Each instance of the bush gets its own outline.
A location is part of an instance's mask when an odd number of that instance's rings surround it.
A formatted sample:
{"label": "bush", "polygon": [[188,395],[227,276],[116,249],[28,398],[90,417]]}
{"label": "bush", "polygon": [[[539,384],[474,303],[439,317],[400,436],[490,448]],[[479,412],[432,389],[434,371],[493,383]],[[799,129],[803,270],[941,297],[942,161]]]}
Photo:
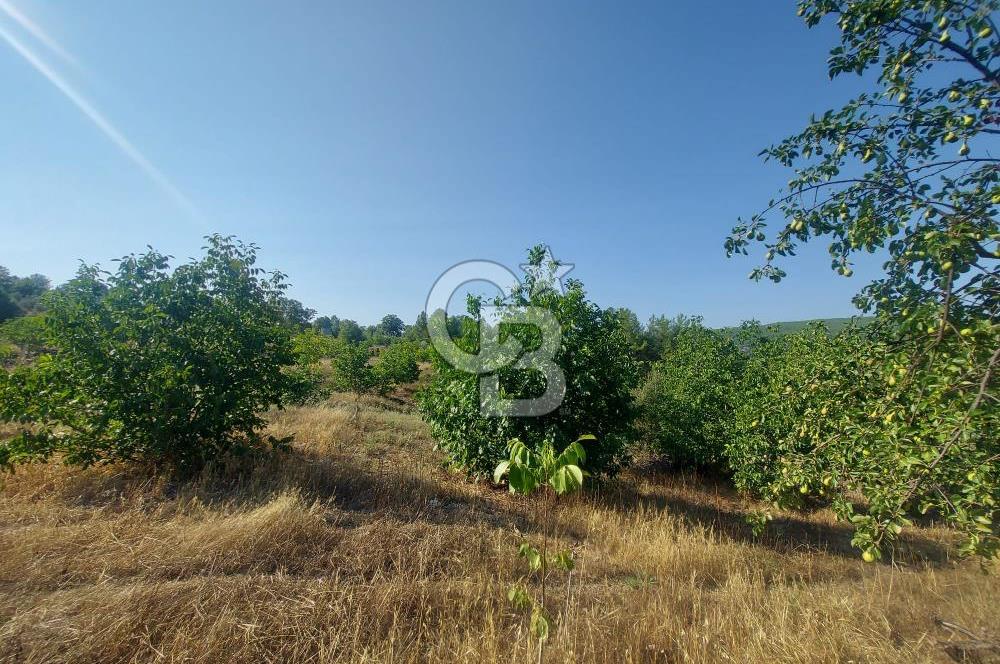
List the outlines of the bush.
{"label": "bush", "polygon": [[376,378],[375,373],[370,363],[370,351],[366,345],[342,341],[341,345],[333,358],[333,383],[336,389],[353,393],[357,396],[367,393],[374,389],[376,385]]}
{"label": "bush", "polygon": [[[804,496],[818,496],[831,501],[835,514],[855,525],[854,543],[868,561],[880,558],[884,544],[912,524],[912,515],[931,511],[965,533],[960,553],[995,557],[1000,549],[1000,409],[992,396],[988,373],[986,379],[977,373],[1000,355],[1000,327],[985,321],[956,321],[956,328],[942,335],[929,358],[916,343],[904,344],[866,339],[856,334],[839,335],[820,362],[813,362],[800,393],[795,435],[806,444],[792,447],[781,459],[780,472],[768,488],[770,498],[785,506],[799,506]],[[934,366],[948,367],[944,375],[931,371]],[[863,496],[863,508],[858,508],[858,495]]]}
{"label": "bush", "polygon": [[[553,359],[565,374],[566,392],[560,406],[548,414],[535,417],[487,416],[480,409],[479,377],[454,368],[435,352],[433,380],[418,396],[421,411],[439,445],[447,452],[453,463],[478,476],[488,476],[507,454],[507,442],[515,438],[529,442],[537,452],[547,441],[559,452],[575,440],[580,431],[596,434],[598,443],[587,451],[589,469],[596,474],[612,474],[626,459],[629,445],[636,439],[633,424],[636,411],[632,393],[638,373],[617,312],[602,310],[587,299],[581,282],[568,280],[565,294],[552,287],[551,277],[529,275],[523,287],[500,297],[497,304],[515,309],[527,305],[546,309],[555,315],[562,329],[561,347]],[[544,392],[544,377],[533,371],[517,370],[508,365],[497,372],[502,396],[518,398],[534,397]],[[500,338],[514,334],[530,350],[539,344],[537,329],[500,320]],[[458,344],[467,350],[476,349],[478,341],[478,323],[466,317]],[[543,267],[544,249],[538,246],[529,253],[529,261],[537,268],[555,269],[551,262]],[[470,313],[477,313],[474,302]]]}
{"label": "bush", "polygon": [[831,338],[823,324],[814,324],[802,331],[792,334],[768,337],[760,327],[751,325],[743,327],[736,341],[747,354],[742,374],[735,391],[734,425],[724,449],[726,462],[732,470],[735,487],[759,496],[766,495],[769,487],[777,478],[781,459],[790,454],[804,452],[810,448],[812,442],[798,435],[802,417],[809,409],[813,377],[828,363],[840,361],[841,341]]}
{"label": "bush", "polygon": [[0,465],[43,459],[60,452],[67,463],[86,465],[115,460],[137,460],[180,469],[194,468],[229,451],[239,451],[258,441],[262,410],[281,403],[289,381],[281,368],[294,362],[288,329],[284,329],[277,302],[285,287],[280,273],[265,275],[256,264],[256,247],[220,236],[211,236],[204,257],[169,271],[168,258],[154,251],[121,259],[114,275],[84,265],[75,279],[49,296],[46,328],[53,355],[40,357],[34,366],[0,374],[0,419],[21,423],[21,433],[0,445]]}
{"label": "bush", "polygon": [[47,333],[43,315],[24,316],[12,319],[0,324],[0,340],[8,341],[19,346],[30,353],[36,353],[42,351],[46,346],[46,339]]}
{"label": "bush", "polygon": [[375,382],[379,390],[384,393],[392,390],[395,386],[415,382],[419,377],[419,371],[417,360],[421,351],[414,342],[397,341],[391,344],[382,350],[378,357],[374,366]]}
{"label": "bush", "polygon": [[[1000,553],[1000,484],[997,471],[999,411],[995,385],[1000,358],[997,286],[1000,281],[1000,170],[993,150],[998,86],[994,60],[1000,44],[992,19],[996,3],[801,0],[798,11],[810,28],[826,20],[840,28],[840,43],[830,50],[828,74],[864,76],[871,85],[840,108],[813,116],[806,128],[761,151],[761,155],[794,171],[785,188],[764,210],[738,222],[726,244],[727,255],[743,254],[760,242],[764,259],[750,278],[780,281],[787,275],[781,264],[808,242],[826,242],[833,270],[850,278],[857,255],[883,255],[883,273],[863,287],[853,300],[861,311],[877,315],[871,329],[878,342],[860,348],[861,353],[841,358],[848,370],[828,366],[815,381],[840,388],[822,404],[834,418],[804,415],[800,435],[816,439],[815,454],[793,454],[786,476],[800,476],[799,494],[836,491],[835,512],[855,524],[855,542],[870,562],[880,557],[883,542],[895,539],[906,525],[908,510],[932,510],[967,535],[962,552],[990,557]],[[854,514],[848,492],[862,493],[868,501],[867,514]],[[838,428],[825,428],[831,418]]]}
{"label": "bush", "polygon": [[640,424],[646,442],[652,450],[665,457],[675,466],[720,469],[725,467],[725,448],[734,427],[734,411],[738,397],[737,386],[741,378],[745,358],[732,339],[718,332],[697,325],[684,328],[668,340],[661,359],[654,364],[639,394],[639,401],[642,413]]}
{"label": "bush", "polygon": [[335,338],[336,350],[332,353],[333,384],[337,389],[353,393],[358,396],[369,392],[388,393],[398,385],[416,381],[420,374],[417,365],[417,348],[408,342],[395,342],[383,348],[373,362],[370,349],[364,344],[353,344]]}
{"label": "bush", "polygon": [[333,371],[331,367],[324,364],[322,360],[335,358],[347,342],[321,333],[313,329],[309,329],[294,336],[292,340],[293,353],[296,359],[295,365],[286,371],[290,381],[286,395],[286,400],[291,403],[301,404],[321,402],[329,397],[333,386]]}

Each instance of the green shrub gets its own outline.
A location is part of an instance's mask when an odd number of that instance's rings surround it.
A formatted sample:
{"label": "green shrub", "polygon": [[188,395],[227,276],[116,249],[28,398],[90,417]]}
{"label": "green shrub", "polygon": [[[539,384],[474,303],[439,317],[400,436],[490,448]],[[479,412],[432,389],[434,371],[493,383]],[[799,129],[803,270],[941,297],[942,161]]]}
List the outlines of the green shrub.
{"label": "green shrub", "polygon": [[[479,376],[456,369],[435,352],[433,380],[418,396],[422,416],[431,426],[433,435],[455,464],[478,476],[488,476],[507,453],[507,442],[516,438],[536,446],[550,443],[558,452],[574,441],[579,431],[594,432],[599,442],[588,450],[588,467],[596,474],[612,474],[626,459],[629,447],[635,439],[634,419],[636,411],[632,393],[638,374],[617,312],[602,310],[587,299],[581,282],[568,279],[565,293],[543,281],[546,277],[529,276],[521,289],[503,295],[496,304],[515,309],[528,305],[551,311],[562,328],[561,346],[553,359],[565,375],[566,391],[560,406],[547,414],[534,417],[488,416],[480,408]],[[544,377],[534,371],[517,370],[508,365],[497,372],[503,397],[525,398],[537,396],[545,390]],[[532,327],[500,321],[500,337],[515,335],[528,350],[538,347],[540,333]],[[458,345],[470,351],[478,346],[478,323],[465,317]],[[545,249],[538,246],[529,253],[529,262],[541,268]]]}
{"label": "green shrub", "polygon": [[282,274],[265,275],[256,265],[256,247],[219,236],[211,236],[204,257],[169,271],[168,258],[154,251],[121,259],[115,274],[106,274],[95,267],[83,266],[75,279],[49,296],[46,327],[53,354],[40,357],[35,365],[0,374],[0,419],[24,424],[22,432],[0,446],[0,464],[9,465],[61,454],[67,463],[86,465],[112,460],[137,460],[180,469],[194,468],[229,451],[238,451],[259,440],[258,432],[264,423],[260,411],[281,403],[288,381],[281,368],[294,362],[289,334],[276,303],[284,288]]}
{"label": "green shrub", "polygon": [[769,338],[760,327],[745,326],[737,340],[747,354],[741,378],[735,388],[734,425],[724,449],[727,464],[732,470],[734,484],[740,489],[758,495],[766,495],[769,487],[777,478],[781,459],[790,454],[809,450],[812,442],[798,435],[802,417],[809,408],[812,380],[826,363],[839,361],[840,343],[830,336],[823,324],[815,324],[800,332]]}
{"label": "green shrub", "polygon": [[675,466],[719,469],[725,466],[724,450],[733,429],[736,403],[740,396],[737,389],[746,359],[730,337],[698,325],[684,328],[667,341],[661,359],[654,363],[639,394],[639,401],[642,413],[640,423],[645,440],[651,449],[667,458]]}
{"label": "green shrub", "polygon": [[384,348],[379,355],[374,366],[375,382],[381,392],[391,391],[395,386],[415,382],[419,378],[418,357],[421,351],[414,342],[397,341]]}
{"label": "green shrub", "polygon": [[[858,255],[883,255],[882,274],[862,287],[853,301],[862,312],[876,315],[870,329],[878,342],[842,359],[847,368],[820,373],[819,384],[837,386],[824,404],[832,418],[805,415],[801,421],[803,435],[817,439],[813,453],[792,452],[786,474],[799,477],[798,493],[835,492],[837,515],[852,521],[865,560],[879,558],[882,543],[899,536],[911,509],[933,510],[967,535],[962,552],[994,556],[1000,551],[1000,484],[998,480],[998,408],[996,381],[1000,359],[997,285],[1000,281],[1000,171],[994,145],[999,76],[994,62],[1000,43],[993,21],[997,2],[889,2],[885,0],[800,0],[797,12],[810,27],[827,22],[839,29],[839,40],[827,60],[829,76],[858,75],[870,84],[839,108],[813,115],[804,129],[763,150],[761,155],[792,170],[786,186],[762,211],[739,221],[725,244],[728,255],[744,254],[759,243],[764,258],[750,278],[785,279],[784,258],[798,254],[805,243],[826,243],[834,271],[850,278]],[[866,497],[867,512],[854,514],[849,492]]]}
{"label": "green shrub", "polygon": [[[855,525],[854,543],[869,561],[880,558],[884,545],[912,523],[913,514],[932,511],[966,535],[959,552],[994,557],[1000,550],[1000,410],[991,394],[991,385],[978,372],[1000,355],[1000,327],[987,321],[955,321],[957,328],[942,336],[929,357],[915,344],[893,344],[840,334],[821,362],[814,362],[801,392],[796,435],[808,444],[790,449],[781,459],[780,472],[768,488],[770,497],[785,506],[799,506],[805,496],[818,496],[831,501],[835,514]],[[858,508],[858,495],[863,496],[863,508]],[[944,373],[932,370],[943,365]]]}
{"label": "green shrub", "polygon": [[285,370],[290,380],[286,397],[287,402],[298,404],[315,403],[323,401],[329,397],[333,388],[333,375],[332,362],[325,365],[324,360],[335,358],[346,344],[343,340],[323,334],[313,329],[309,329],[292,337],[292,347],[295,358],[295,365]]}
{"label": "green shrub", "polygon": [[18,347],[12,344],[4,341],[0,341],[0,363],[8,362],[14,359],[18,353]]}
{"label": "green shrub", "polygon": [[39,274],[33,274],[27,277],[20,277],[11,274],[6,267],[0,265],[0,322],[19,317],[38,313],[43,309],[42,302],[43,297],[50,289],[50,282],[48,278]]}
{"label": "green shrub", "polygon": [[585,442],[594,442],[593,435],[583,435],[557,455],[550,441],[543,443],[536,452],[519,440],[513,440],[508,443],[509,456],[498,465],[492,478],[498,485],[506,476],[510,492],[528,496],[540,492],[549,493],[555,502],[545,508],[546,518],[543,525],[543,536],[539,547],[524,537],[518,549],[518,556],[526,560],[530,573],[537,576],[541,586],[540,597],[532,596],[527,587],[525,576],[508,590],[507,597],[516,609],[530,610],[530,630],[539,641],[539,660],[543,656],[544,643],[555,630],[555,623],[546,601],[546,587],[553,568],[571,573],[575,565],[574,554],[570,548],[549,552],[549,542],[556,540],[554,513],[559,499],[582,489],[585,476],[582,466],[586,458]]}
{"label": "green shrub", "polygon": [[47,333],[43,315],[24,316],[12,319],[0,324],[0,339],[14,343],[29,352],[34,353],[42,351],[47,345],[46,339]]}
{"label": "green shrub", "polygon": [[417,349],[412,343],[399,341],[384,347],[374,359],[368,346],[362,343],[357,344],[349,343],[340,338],[331,340],[335,347],[332,357],[333,384],[336,389],[353,393],[357,396],[371,392],[386,394],[398,385],[416,381],[419,376],[417,361]]}
{"label": "green shrub", "polygon": [[371,358],[369,348],[363,344],[343,341],[332,361],[333,371],[333,383],[336,389],[353,393],[357,396],[372,391],[376,385],[376,378],[375,373],[370,363]]}

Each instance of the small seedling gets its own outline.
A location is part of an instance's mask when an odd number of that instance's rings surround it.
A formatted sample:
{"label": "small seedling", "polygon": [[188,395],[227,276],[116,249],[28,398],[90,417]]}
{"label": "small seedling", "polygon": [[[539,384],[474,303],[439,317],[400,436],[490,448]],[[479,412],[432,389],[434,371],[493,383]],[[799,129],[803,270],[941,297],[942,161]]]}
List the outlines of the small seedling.
{"label": "small seedling", "polygon": [[[538,451],[533,451],[517,438],[508,443],[509,458],[498,465],[494,474],[494,481],[499,484],[506,475],[510,491],[527,496],[539,491],[550,491],[556,500],[581,489],[585,475],[581,466],[586,457],[582,442],[595,439],[594,435],[584,435],[557,454],[551,442],[547,440]],[[524,539],[518,548],[518,555],[526,560],[530,573],[539,575],[541,594],[537,599],[531,595],[522,580],[510,588],[507,599],[517,608],[526,611],[530,609],[530,630],[539,640],[538,659],[540,663],[545,642],[556,627],[546,607],[547,580],[551,568],[560,569],[570,574],[574,567],[573,552],[567,549],[550,554],[548,548],[549,540],[553,535],[553,510],[546,510],[541,549]]]}

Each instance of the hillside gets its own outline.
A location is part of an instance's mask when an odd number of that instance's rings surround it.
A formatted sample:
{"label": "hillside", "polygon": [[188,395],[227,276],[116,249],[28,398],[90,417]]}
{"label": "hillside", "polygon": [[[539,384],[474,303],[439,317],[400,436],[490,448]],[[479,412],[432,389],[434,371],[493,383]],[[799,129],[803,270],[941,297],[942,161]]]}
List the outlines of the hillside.
{"label": "hillside", "polygon": [[[800,331],[812,324],[817,323],[823,323],[831,333],[836,334],[852,324],[863,326],[869,324],[874,318],[862,316],[855,317],[812,319],[793,321],[785,321],[761,324],[770,334],[779,335],[790,334]],[[736,331],[737,327],[721,328],[726,332]]]}
{"label": "hillside", "polygon": [[[77,471],[54,464],[26,467],[4,481],[0,501],[0,662],[272,661],[277,662],[534,662],[537,644],[527,637],[527,619],[506,602],[506,590],[525,570],[516,555],[517,532],[536,536],[540,517],[552,507],[524,500],[444,470],[424,425],[404,404],[370,397],[356,422],[349,400],[276,412],[270,418],[272,433],[298,436],[289,455],[209,471],[194,482],[176,483],[121,465]],[[660,475],[647,468],[590,491],[556,510],[561,543],[575,549],[578,567],[555,592],[563,626],[546,648],[545,661],[666,662],[948,662],[941,642],[953,635],[935,623],[939,617],[980,634],[1000,624],[997,576],[983,576],[976,564],[950,561],[944,545],[952,535],[940,528],[922,528],[905,539],[896,566],[860,563],[848,530],[827,512],[782,514],[761,538],[754,538],[742,517],[752,506],[720,484],[691,475]]]}

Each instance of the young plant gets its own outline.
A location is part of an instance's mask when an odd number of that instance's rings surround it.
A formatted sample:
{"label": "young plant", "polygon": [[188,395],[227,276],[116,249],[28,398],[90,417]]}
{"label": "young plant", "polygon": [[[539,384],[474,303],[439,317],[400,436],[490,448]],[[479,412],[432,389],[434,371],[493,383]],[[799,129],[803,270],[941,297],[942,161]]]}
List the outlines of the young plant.
{"label": "young plant", "polygon": [[[582,488],[585,473],[580,466],[587,457],[582,442],[596,440],[594,435],[583,435],[557,454],[551,441],[545,441],[538,450],[533,450],[516,437],[508,443],[509,458],[498,465],[494,473],[494,481],[499,484],[505,475],[511,492],[529,496],[540,490],[550,492],[557,500]],[[554,535],[553,509],[544,509],[546,516],[543,525],[543,537],[540,549],[526,540],[519,545],[518,556],[526,559],[531,572],[537,574],[540,581],[540,596],[537,600],[529,592],[523,582],[515,584],[508,592],[508,598],[516,608],[530,610],[530,630],[539,640],[539,662],[541,658],[544,643],[554,629],[553,622],[547,609],[547,581],[551,567],[571,573],[574,566],[573,553],[567,549],[549,554],[549,541]],[[566,577],[568,589],[570,577]]]}
{"label": "young plant", "polygon": [[333,356],[332,361],[334,372],[334,384],[337,389],[350,392],[354,395],[355,410],[353,419],[358,420],[360,414],[360,397],[372,391],[376,384],[376,379],[373,367],[369,364],[370,352],[366,345],[360,344],[342,343],[337,353]]}

